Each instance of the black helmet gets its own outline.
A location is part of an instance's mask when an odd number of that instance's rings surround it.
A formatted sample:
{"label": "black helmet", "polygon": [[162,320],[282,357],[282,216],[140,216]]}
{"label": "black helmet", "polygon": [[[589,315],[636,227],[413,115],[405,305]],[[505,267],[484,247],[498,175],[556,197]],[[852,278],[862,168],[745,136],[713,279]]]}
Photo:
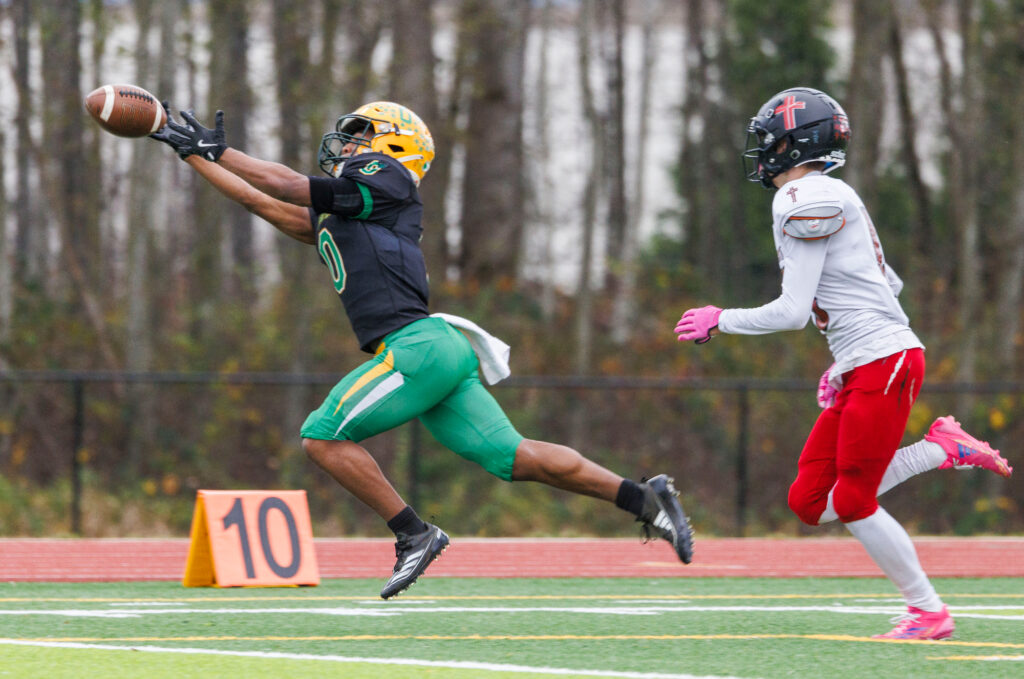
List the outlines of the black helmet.
{"label": "black helmet", "polygon": [[844,165],[851,132],[848,119],[842,107],[826,93],[810,88],[791,88],[778,93],[769,99],[751,120],[747,129],[747,150],[743,153],[746,178],[751,181],[759,181],[764,187],[773,188],[772,179],[781,173],[799,165],[814,161],[825,162],[825,173]]}

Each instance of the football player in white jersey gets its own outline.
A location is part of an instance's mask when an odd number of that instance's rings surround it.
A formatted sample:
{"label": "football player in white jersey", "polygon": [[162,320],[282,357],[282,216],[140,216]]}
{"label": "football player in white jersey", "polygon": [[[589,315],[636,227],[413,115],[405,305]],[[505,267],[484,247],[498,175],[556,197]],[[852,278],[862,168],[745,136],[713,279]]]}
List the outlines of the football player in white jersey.
{"label": "football player in white jersey", "polygon": [[806,524],[815,525],[838,518],[860,542],[905,598],[909,610],[883,638],[942,639],[952,635],[955,623],[922,569],[909,535],[877,502],[876,496],[916,473],[936,468],[983,467],[1008,478],[1012,470],[999,452],[963,431],[951,415],[937,419],[922,441],[898,450],[912,405],[922,385],[925,368],[923,347],[896,298],[903,284],[887,263],[875,228],[858,194],[842,180],[827,175],[844,164],[850,133],[849,119],[838,103],[822,91],[796,87],[778,93],[766,102],[748,126],[748,179],[777,190],[773,202],[773,235],[783,273],[781,296],[757,309],[726,309],[710,306],[686,310],[675,329],[678,340],[704,343],[717,333],[757,334],[802,329],[811,318],[826,337],[835,361],[819,381],[818,400],[823,409],[808,438],[799,460],[797,477],[789,490],[789,506]]}

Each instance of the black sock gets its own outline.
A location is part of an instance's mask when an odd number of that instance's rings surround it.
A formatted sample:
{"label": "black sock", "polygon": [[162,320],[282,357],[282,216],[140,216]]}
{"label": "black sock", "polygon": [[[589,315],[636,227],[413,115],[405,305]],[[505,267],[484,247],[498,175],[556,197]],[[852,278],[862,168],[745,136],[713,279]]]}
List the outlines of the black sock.
{"label": "black sock", "polygon": [[396,535],[403,533],[408,535],[421,533],[428,528],[426,523],[422,521],[413,508],[407,505],[402,511],[387,521],[387,525]]}
{"label": "black sock", "polygon": [[629,479],[624,479],[621,484],[618,490],[615,502],[616,506],[639,517],[643,511],[644,499],[644,493],[641,485]]}

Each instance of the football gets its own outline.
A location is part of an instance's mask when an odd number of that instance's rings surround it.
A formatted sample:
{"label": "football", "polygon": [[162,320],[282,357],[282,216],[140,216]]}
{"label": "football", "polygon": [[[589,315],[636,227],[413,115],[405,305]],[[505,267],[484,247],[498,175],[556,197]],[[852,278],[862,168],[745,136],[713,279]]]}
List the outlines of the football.
{"label": "football", "polygon": [[104,85],[90,92],[85,99],[85,108],[102,128],[113,134],[124,137],[143,137],[157,131],[167,123],[167,116],[162,104],[150,93],[144,89],[133,85]]}

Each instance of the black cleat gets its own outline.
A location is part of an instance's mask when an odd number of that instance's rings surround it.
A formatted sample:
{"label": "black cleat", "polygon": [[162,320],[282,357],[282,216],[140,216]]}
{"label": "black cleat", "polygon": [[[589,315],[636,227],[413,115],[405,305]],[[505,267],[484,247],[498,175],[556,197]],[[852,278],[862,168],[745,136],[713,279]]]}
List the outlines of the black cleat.
{"label": "black cleat", "polygon": [[398,533],[395,547],[397,560],[393,570],[393,574],[379,594],[385,600],[406,590],[449,545],[449,536],[439,528],[427,522],[428,530],[415,534]]}
{"label": "black cleat", "polygon": [[646,539],[662,538],[671,543],[681,561],[688,564],[692,561],[693,551],[693,537],[690,523],[677,498],[678,494],[673,485],[673,479],[662,474],[654,477],[641,484],[644,491],[644,501],[643,512],[638,520],[642,522],[642,528]]}

